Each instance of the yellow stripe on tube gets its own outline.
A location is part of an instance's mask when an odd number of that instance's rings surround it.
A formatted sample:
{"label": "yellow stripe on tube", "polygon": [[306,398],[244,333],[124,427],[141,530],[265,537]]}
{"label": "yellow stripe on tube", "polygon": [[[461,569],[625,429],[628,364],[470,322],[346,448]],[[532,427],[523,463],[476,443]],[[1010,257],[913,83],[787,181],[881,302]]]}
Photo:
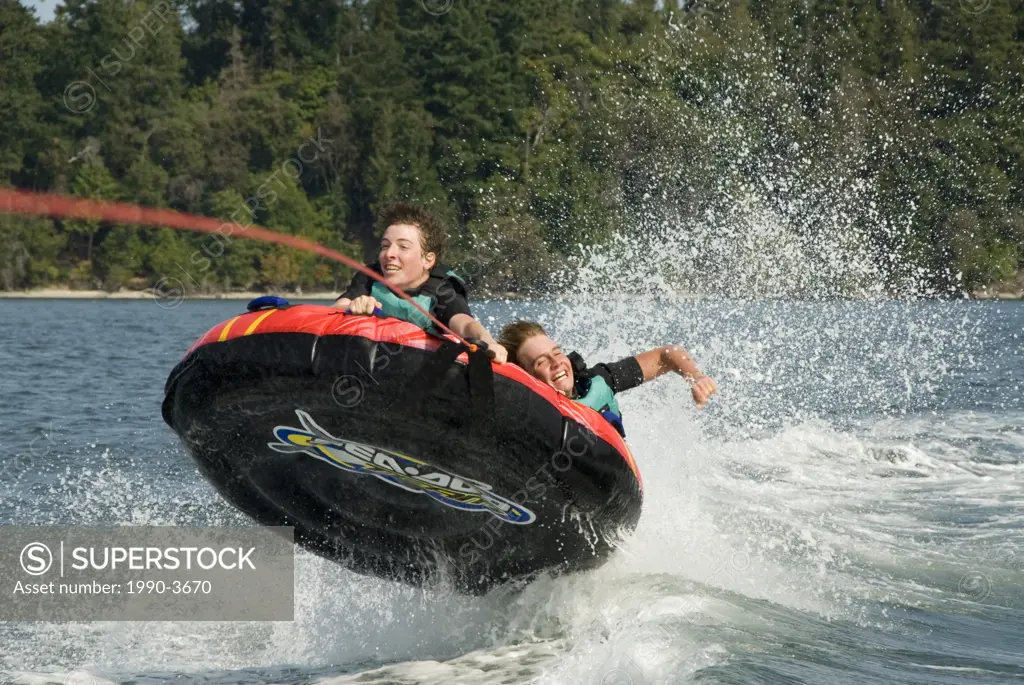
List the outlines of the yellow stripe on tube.
{"label": "yellow stripe on tube", "polygon": [[276,309],[270,309],[254,321],[245,332],[244,335],[247,336],[254,332],[255,330],[264,320],[277,311]]}
{"label": "yellow stripe on tube", "polygon": [[241,316],[236,316],[229,321],[224,327],[221,332],[218,338],[218,341],[221,342],[225,341],[233,325]]}

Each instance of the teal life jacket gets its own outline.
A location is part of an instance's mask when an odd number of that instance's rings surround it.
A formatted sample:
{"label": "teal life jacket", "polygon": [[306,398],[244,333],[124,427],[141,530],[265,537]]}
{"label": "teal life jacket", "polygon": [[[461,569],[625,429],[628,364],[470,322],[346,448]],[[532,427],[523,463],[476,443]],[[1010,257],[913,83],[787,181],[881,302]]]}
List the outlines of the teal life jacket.
{"label": "teal life jacket", "polygon": [[[432,309],[439,300],[444,301],[459,295],[468,300],[468,295],[464,282],[446,265],[437,265],[431,271],[428,279],[419,289],[416,295],[407,294],[425,310],[432,313]],[[441,335],[431,320],[407,301],[397,295],[378,281],[373,281],[370,294],[382,304],[381,309],[384,315],[404,320],[413,323],[429,333],[436,335]],[[383,275],[379,262],[368,266],[369,268]]]}
{"label": "teal life jacket", "polygon": [[578,353],[574,352],[569,355],[569,359],[573,367],[576,393],[575,401],[598,412],[624,437],[625,433],[620,410],[612,389],[604,377],[598,374],[589,372],[583,359]]}

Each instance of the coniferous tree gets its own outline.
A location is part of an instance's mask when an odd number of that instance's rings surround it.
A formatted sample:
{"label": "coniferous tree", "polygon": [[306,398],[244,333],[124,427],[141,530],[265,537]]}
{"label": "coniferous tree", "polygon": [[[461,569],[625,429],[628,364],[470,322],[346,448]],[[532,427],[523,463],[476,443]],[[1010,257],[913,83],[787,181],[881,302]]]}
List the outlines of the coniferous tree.
{"label": "coniferous tree", "polygon": [[38,146],[44,132],[40,120],[43,110],[43,99],[35,84],[36,76],[42,71],[45,39],[31,10],[16,2],[0,3],[0,82],[4,91],[0,103],[0,185],[16,181],[25,167],[25,155]]}
{"label": "coniferous tree", "polygon": [[[971,3],[892,0],[881,2],[580,0],[434,3],[417,0],[242,0],[186,0],[174,10],[155,0],[67,0],[53,22],[41,26],[20,1],[0,5],[0,183],[128,201],[217,216],[237,227],[256,220],[356,254],[375,251],[374,213],[396,199],[425,202],[448,219],[456,237],[452,258],[480,288],[530,290],[582,246],[599,244],[624,227],[637,232],[667,216],[686,224],[757,201],[785,221],[796,245],[810,245],[830,229],[864,237],[896,289],[911,281],[938,292],[970,288],[1010,276],[1024,257],[1024,45],[1024,18],[1017,0],[990,0],[979,12]],[[254,287],[337,287],[346,270],[256,243],[79,222],[5,220],[0,287],[66,282],[80,287],[138,287],[174,277],[191,291]],[[683,261],[666,269],[678,283],[700,283],[704,267]]]}

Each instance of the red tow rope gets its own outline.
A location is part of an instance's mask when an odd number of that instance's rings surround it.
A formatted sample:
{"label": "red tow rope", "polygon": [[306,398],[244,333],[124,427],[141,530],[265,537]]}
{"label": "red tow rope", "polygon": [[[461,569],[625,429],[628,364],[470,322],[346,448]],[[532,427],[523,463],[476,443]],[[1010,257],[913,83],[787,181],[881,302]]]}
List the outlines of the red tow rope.
{"label": "red tow rope", "polygon": [[[148,208],[122,203],[100,201],[52,194],[0,188],[0,212],[39,216],[84,219],[95,219],[118,223],[168,227],[181,230],[219,234],[226,238],[237,237],[284,245],[320,255],[344,264],[374,279],[411,304],[421,312],[441,330],[453,336],[474,353],[477,347],[452,331],[400,289],[390,284],[378,274],[345,255],[300,237],[282,234],[254,225],[234,229],[239,225],[163,209]],[[222,231],[226,226],[229,232]]]}

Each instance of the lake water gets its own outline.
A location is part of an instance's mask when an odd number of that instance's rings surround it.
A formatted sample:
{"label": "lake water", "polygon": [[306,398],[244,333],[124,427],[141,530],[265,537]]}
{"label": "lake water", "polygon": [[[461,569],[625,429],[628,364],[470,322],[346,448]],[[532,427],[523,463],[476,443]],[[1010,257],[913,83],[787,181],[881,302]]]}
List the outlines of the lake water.
{"label": "lake water", "polygon": [[[0,683],[465,683],[637,685],[660,683],[881,683],[1011,683],[1024,679],[1024,304],[959,302],[742,302],[638,298],[606,301],[479,303],[474,312],[494,331],[515,316],[536,317],[591,362],[615,359],[672,341],[684,345],[722,389],[709,408],[697,412],[682,381],[670,376],[621,396],[630,444],[645,478],[645,505],[638,529],[604,568],[476,598],[443,596],[349,573],[338,566],[301,552],[296,558],[296,620],[276,623],[0,623]],[[0,524],[249,525],[202,479],[159,413],[164,380],[187,347],[207,329],[244,309],[241,302],[187,302],[169,309],[147,301],[0,301]]]}

